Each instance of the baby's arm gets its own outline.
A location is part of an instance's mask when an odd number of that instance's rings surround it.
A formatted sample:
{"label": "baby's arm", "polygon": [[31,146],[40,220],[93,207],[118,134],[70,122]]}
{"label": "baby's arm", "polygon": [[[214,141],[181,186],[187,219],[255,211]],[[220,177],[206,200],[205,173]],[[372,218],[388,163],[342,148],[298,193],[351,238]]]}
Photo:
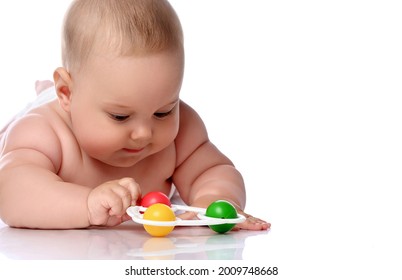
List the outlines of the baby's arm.
{"label": "baby's arm", "polygon": [[61,164],[61,144],[56,133],[43,116],[37,115],[29,115],[10,128],[0,162],[0,218],[10,226],[34,228],[81,228],[93,225],[116,225],[126,219],[125,210],[139,195],[138,185],[131,179],[123,179],[105,183],[95,188],[64,182],[57,174]]}
{"label": "baby's arm", "polygon": [[243,212],[246,201],[246,194],[243,179],[230,160],[224,155],[209,141],[206,129],[202,121],[196,112],[183,102],[181,102],[180,113],[180,128],[178,136],[176,140],[177,158],[177,168],[173,177],[174,182],[178,189],[184,201],[193,206],[206,207],[215,200],[224,199],[232,203],[237,209],[240,214],[244,214],[247,218],[246,222],[239,225],[238,228],[257,230],[266,229],[270,227],[269,223],[254,217]]}

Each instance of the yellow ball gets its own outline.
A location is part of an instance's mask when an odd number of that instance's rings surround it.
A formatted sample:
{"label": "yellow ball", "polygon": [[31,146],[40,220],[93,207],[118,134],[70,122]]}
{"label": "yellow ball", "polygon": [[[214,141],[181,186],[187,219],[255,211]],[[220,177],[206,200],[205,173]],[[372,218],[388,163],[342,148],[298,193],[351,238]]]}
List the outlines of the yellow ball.
{"label": "yellow ball", "polygon": [[[168,206],[164,204],[158,203],[150,206],[144,213],[143,218],[144,220],[161,221],[175,221],[176,219],[175,215],[172,209]],[[168,235],[174,228],[174,226],[158,226],[144,225],[145,230],[152,236],[158,237],[162,237]]]}

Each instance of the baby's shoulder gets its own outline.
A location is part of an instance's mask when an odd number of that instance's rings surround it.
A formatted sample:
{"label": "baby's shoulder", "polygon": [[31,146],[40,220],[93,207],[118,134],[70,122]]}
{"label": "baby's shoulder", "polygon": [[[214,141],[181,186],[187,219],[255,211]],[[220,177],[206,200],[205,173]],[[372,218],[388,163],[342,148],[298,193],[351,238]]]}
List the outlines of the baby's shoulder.
{"label": "baby's shoulder", "polygon": [[206,128],[203,121],[197,112],[191,107],[187,104],[181,100],[180,105],[180,124],[179,135],[182,133],[187,134],[188,132],[192,133],[196,133],[197,132],[201,134],[197,136],[203,136],[203,139],[206,135]]}
{"label": "baby's shoulder", "polygon": [[180,163],[199,147],[205,143],[209,141],[207,131],[203,121],[197,112],[191,107],[187,104],[181,101],[180,106],[180,125],[178,134],[176,138],[175,143],[177,151],[177,159],[178,163]]}
{"label": "baby's shoulder", "polygon": [[50,159],[54,165],[59,163],[61,159],[61,145],[60,134],[56,128],[56,123],[60,121],[60,116],[49,107],[45,109],[46,105],[42,108],[36,109],[28,113],[27,114],[11,123],[3,137],[2,141],[3,145],[0,156],[10,153],[25,150],[29,150],[41,153]]}

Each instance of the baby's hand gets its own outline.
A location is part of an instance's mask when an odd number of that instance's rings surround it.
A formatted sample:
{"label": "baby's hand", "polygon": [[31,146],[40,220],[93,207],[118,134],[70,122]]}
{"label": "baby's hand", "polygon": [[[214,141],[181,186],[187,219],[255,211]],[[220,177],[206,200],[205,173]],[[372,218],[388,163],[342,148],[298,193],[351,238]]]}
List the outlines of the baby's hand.
{"label": "baby's hand", "polygon": [[245,213],[241,210],[237,210],[239,214],[240,214],[246,217],[246,221],[242,223],[238,224],[234,227],[234,230],[244,229],[247,230],[268,230],[271,226],[271,224],[265,221]]}
{"label": "baby's hand", "polygon": [[88,206],[88,216],[90,225],[115,226],[131,218],[126,213],[126,209],[130,206],[136,204],[141,197],[141,191],[139,185],[131,178],[125,178],[118,180],[110,181],[100,185],[92,190],[89,195],[87,200]]}
{"label": "baby's hand", "polygon": [[[252,230],[256,231],[261,230],[268,230],[271,226],[271,224],[265,221],[245,213],[241,209],[237,208],[236,210],[238,214],[240,214],[246,217],[246,221],[242,223],[236,225],[233,229],[234,230],[238,230],[242,229],[247,230]],[[186,220],[196,219],[198,215],[194,212],[186,212],[180,215],[179,214],[179,218]],[[200,204],[191,205],[193,206],[206,208],[204,204],[198,203]]]}

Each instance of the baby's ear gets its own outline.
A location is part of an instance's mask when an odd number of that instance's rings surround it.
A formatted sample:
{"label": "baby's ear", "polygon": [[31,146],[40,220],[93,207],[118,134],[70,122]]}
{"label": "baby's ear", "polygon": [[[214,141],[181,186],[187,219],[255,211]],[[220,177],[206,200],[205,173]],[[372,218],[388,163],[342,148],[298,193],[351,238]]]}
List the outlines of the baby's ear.
{"label": "baby's ear", "polygon": [[57,96],[60,104],[63,109],[68,112],[70,111],[71,95],[71,88],[72,84],[71,77],[67,70],[64,68],[60,67],[55,70],[53,75],[55,86]]}

